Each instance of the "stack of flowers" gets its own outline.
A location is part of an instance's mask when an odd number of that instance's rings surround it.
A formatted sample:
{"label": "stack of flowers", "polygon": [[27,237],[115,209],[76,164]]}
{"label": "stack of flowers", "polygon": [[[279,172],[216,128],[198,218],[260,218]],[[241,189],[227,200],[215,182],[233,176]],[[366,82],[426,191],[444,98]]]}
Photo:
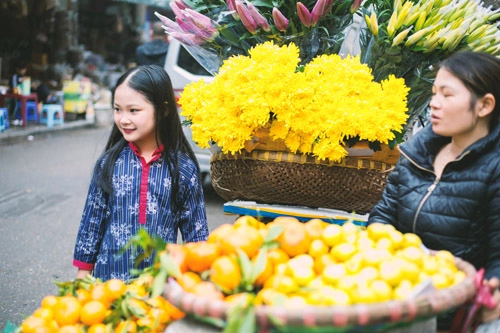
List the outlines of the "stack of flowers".
{"label": "stack of flowers", "polygon": [[300,66],[299,49],[293,44],[279,47],[270,41],[250,49],[249,56],[237,56],[226,60],[212,83],[200,81],[187,86],[179,99],[183,114],[190,121],[194,140],[202,147],[208,147],[210,142],[218,143],[224,153],[238,153],[243,149],[246,141],[251,139],[257,129],[269,126],[272,139],[283,139],[287,147],[293,153],[310,154],[321,160],[339,161],[347,155],[346,142],[352,143],[359,140],[365,140],[377,144],[387,144],[401,132],[407,119],[406,97],[409,90],[402,79],[397,79],[392,75],[380,83],[374,81],[368,66],[360,63],[359,57],[347,57],[343,59],[337,54],[318,56],[304,66]]}
{"label": "stack of flowers", "polygon": [[214,1],[184,0],[175,0],[170,3],[175,16],[174,21],[158,14],[168,34],[182,42],[206,69],[213,74],[217,72],[225,59],[233,55],[248,55],[248,51],[254,46],[267,41],[282,45],[292,42],[299,47],[302,66],[311,61],[315,55],[328,54],[339,54],[345,35],[346,28],[353,22],[353,15],[362,15],[366,20],[367,25],[360,38],[361,60],[371,68],[375,81],[379,82],[392,74],[399,78],[404,78],[407,86],[411,88],[408,98],[409,115],[407,125],[412,124],[416,117],[424,115],[430,98],[433,70],[438,62],[453,53],[465,49],[500,55],[500,31],[496,22],[500,15],[499,11],[484,6],[481,0],[424,0],[416,2],[408,0],[368,0],[363,2],[359,0],[336,1],[332,0],[275,1],[239,0]]}
{"label": "stack of flowers", "polygon": [[362,0],[347,0],[343,1],[327,0],[279,1],[256,1],[228,0],[224,2],[211,0],[206,1],[174,0],[169,4],[175,16],[175,22],[155,12],[156,16],[163,22],[166,32],[172,37],[181,41],[209,72],[216,73],[223,61],[232,55],[248,55],[248,51],[255,45],[268,41],[281,45],[293,42],[300,47],[302,63],[307,63],[317,54],[327,54],[338,53],[344,38],[344,32],[347,26],[352,23],[353,15],[358,9]]}
{"label": "stack of flowers", "polygon": [[425,116],[426,107],[431,95],[431,88],[436,66],[439,61],[458,51],[469,50],[500,55],[500,31],[496,22],[500,16],[500,9],[494,10],[484,7],[480,0],[424,0],[417,2],[406,0],[394,0],[394,2],[388,1],[372,1],[373,6],[369,10],[362,8],[367,27],[361,38],[361,44],[362,60],[370,66],[376,81],[384,79],[391,75],[405,79],[406,84],[411,88],[408,100],[409,113],[409,121],[419,116]]}

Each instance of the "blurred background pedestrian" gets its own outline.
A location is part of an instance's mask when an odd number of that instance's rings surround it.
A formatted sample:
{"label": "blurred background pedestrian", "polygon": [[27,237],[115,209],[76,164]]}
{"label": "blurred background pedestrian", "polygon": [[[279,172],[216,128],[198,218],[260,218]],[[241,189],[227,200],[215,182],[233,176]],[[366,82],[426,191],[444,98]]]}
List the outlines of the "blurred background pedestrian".
{"label": "blurred background pedestrian", "polygon": [[151,65],[155,64],[159,66],[164,67],[165,58],[169,46],[166,35],[161,22],[155,22],[152,27],[150,31],[151,40],[137,47],[136,52],[136,59],[137,65]]}

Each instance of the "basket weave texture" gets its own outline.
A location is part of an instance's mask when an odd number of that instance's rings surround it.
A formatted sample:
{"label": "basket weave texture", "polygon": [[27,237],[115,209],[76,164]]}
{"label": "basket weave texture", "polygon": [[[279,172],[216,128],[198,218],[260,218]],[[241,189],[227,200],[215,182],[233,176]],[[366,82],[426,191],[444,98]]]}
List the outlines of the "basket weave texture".
{"label": "basket weave texture", "polygon": [[233,154],[226,154],[215,150],[211,160],[211,179],[213,187],[218,194],[227,201],[238,200],[256,201],[260,203],[289,205],[336,209],[363,214],[368,213],[381,197],[388,175],[399,157],[399,149],[391,149],[386,145],[382,145],[382,150],[374,152],[369,147],[367,142],[360,142],[348,149],[348,156],[338,163],[319,160],[310,155],[298,154],[290,152],[283,140],[273,140],[270,136],[268,127],[263,127],[255,133],[253,139],[246,142],[244,152]]}
{"label": "basket weave texture", "polygon": [[[456,257],[455,262],[458,269],[465,272],[466,278],[458,284],[448,288],[438,290],[421,295],[409,300],[347,306],[332,306],[328,307],[308,306],[294,309],[277,306],[257,306],[255,314],[257,325],[262,333],[273,327],[281,327],[283,331],[298,332],[323,332],[325,328],[330,332],[384,332],[388,329],[407,326],[426,319],[434,317],[441,313],[458,308],[474,296],[477,290],[474,280],[477,271],[472,265]],[[231,306],[224,301],[205,298],[186,292],[179,288],[167,283],[164,290],[163,295],[168,301],[188,314],[192,314],[200,318],[209,318],[223,320],[227,319]]]}
{"label": "basket weave texture", "polygon": [[250,153],[245,152],[238,154],[230,155],[219,153],[212,155],[211,162],[211,179],[213,187],[218,194],[227,201],[238,200],[247,200],[270,204],[279,204],[337,209],[362,214],[368,213],[380,198],[386,183],[386,179],[393,165],[383,162],[354,157],[347,157],[340,163],[319,162],[310,156],[299,155],[286,152],[254,150]]}

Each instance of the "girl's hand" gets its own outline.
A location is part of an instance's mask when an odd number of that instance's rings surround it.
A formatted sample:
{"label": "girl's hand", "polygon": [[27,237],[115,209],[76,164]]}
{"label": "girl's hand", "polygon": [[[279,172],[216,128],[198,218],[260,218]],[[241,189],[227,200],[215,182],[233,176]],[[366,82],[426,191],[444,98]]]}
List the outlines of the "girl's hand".
{"label": "girl's hand", "polygon": [[496,320],[500,318],[500,293],[499,289],[500,285],[500,280],[495,277],[488,280],[483,280],[483,285],[487,285],[491,291],[492,295],[493,295],[493,299],[495,306],[491,308],[484,306],[482,308],[479,315],[481,322],[490,322]]}
{"label": "girl's hand", "polygon": [[87,276],[92,272],[88,270],[78,269],[76,278],[79,279],[83,279],[87,277]]}

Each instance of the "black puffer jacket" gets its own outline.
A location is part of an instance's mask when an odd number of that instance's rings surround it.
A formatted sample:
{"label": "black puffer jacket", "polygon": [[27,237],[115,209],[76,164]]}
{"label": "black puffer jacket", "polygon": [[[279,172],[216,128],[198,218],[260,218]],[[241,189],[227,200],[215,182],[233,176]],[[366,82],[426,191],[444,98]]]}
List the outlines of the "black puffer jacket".
{"label": "black puffer jacket", "polygon": [[482,267],[486,268],[486,277],[500,276],[500,125],[492,130],[490,134],[470,146],[454,161],[448,164],[443,171],[441,178],[437,178],[434,172],[433,163],[435,156],[442,146],[449,142],[450,138],[436,135],[429,125],[400,147],[401,157],[394,170],[389,177],[382,198],[375,206],[369,216],[369,223],[378,222],[390,223],[403,233],[412,232],[420,236],[425,246],[435,250],[445,249],[473,264],[477,269]]}

